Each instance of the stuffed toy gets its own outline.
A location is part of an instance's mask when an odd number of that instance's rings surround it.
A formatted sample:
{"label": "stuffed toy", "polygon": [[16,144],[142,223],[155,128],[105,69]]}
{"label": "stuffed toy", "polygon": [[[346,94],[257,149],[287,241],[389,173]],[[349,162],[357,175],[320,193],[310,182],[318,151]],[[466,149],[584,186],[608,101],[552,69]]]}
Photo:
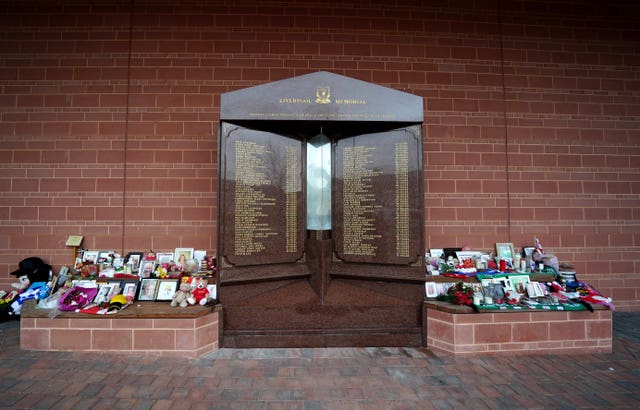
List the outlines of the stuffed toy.
{"label": "stuffed toy", "polygon": [[10,274],[17,277],[18,282],[12,284],[13,287],[19,290],[26,290],[32,283],[39,282],[46,282],[50,280],[51,270],[51,266],[43,262],[43,260],[37,257],[29,257],[19,262],[19,269]]}
{"label": "stuffed toy", "polygon": [[38,300],[46,298],[49,294],[50,288],[49,284],[46,282],[35,282],[29,286],[29,288],[19,294],[17,298],[11,303],[12,313],[9,314],[20,315],[23,303],[27,300],[34,299]]}
{"label": "stuffed toy", "polygon": [[170,305],[174,307],[176,306],[185,307],[195,303],[195,301],[192,296],[191,291],[191,285],[185,282],[181,282],[178,290],[174,294]]}
{"label": "stuffed toy", "polygon": [[13,290],[7,294],[5,291],[0,302],[0,322],[9,319],[18,319],[22,308],[22,303],[26,300],[34,298],[38,299],[46,297],[50,289],[50,285],[47,283],[50,279],[52,274],[50,265],[46,264],[41,258],[35,257],[29,257],[20,261],[18,265],[19,269],[9,274],[17,278],[17,282],[11,284]]}
{"label": "stuffed toy", "polygon": [[209,294],[211,294],[207,288],[207,280],[201,279],[197,281],[195,288],[192,293],[196,304],[204,305],[208,302],[210,298]]}

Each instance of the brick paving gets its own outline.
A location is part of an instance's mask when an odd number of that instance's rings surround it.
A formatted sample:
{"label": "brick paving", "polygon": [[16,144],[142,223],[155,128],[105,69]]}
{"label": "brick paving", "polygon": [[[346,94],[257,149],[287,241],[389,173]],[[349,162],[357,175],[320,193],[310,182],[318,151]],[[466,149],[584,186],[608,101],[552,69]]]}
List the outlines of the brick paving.
{"label": "brick paving", "polygon": [[188,359],[87,353],[20,351],[19,346],[19,322],[0,323],[0,408],[22,409],[283,409],[430,409],[599,408],[638,408],[640,404],[640,313],[615,313],[613,354],[456,358],[433,354],[427,350],[410,348],[224,349],[199,359]]}

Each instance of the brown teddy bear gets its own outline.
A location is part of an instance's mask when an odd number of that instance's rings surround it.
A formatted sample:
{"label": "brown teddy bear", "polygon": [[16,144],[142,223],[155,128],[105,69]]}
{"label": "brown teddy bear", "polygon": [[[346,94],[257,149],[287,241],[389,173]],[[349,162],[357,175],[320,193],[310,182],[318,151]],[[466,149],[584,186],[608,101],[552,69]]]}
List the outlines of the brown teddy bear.
{"label": "brown teddy bear", "polygon": [[174,306],[186,307],[192,304],[191,300],[193,300],[191,289],[191,284],[184,282],[182,282],[178,290],[174,294],[171,302],[171,306],[176,307]]}

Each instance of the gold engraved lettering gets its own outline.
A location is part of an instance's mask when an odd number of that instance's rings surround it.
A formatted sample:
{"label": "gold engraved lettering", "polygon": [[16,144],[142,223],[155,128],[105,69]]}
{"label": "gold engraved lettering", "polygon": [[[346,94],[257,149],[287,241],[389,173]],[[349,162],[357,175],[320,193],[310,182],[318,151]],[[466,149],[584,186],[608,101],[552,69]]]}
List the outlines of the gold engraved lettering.
{"label": "gold engraved lettering", "polygon": [[311,99],[309,98],[280,98],[279,101],[280,104],[311,104]]}
{"label": "gold engraved lettering", "polygon": [[367,105],[367,101],[364,99],[337,99],[336,98],[335,103],[341,105]]}
{"label": "gold engraved lettering", "polygon": [[373,188],[372,179],[380,175],[380,171],[373,170],[370,166],[373,162],[372,158],[374,147],[357,146],[345,148],[343,162],[344,166],[343,179],[343,254],[355,255],[375,256],[378,248],[373,242],[383,236],[376,233],[375,222],[373,217],[375,210],[381,207],[377,202]]}
{"label": "gold engraved lettering", "polygon": [[285,209],[286,219],[285,242],[285,252],[297,252],[297,235],[298,227],[297,220],[298,216],[297,211],[297,188],[300,184],[299,178],[298,165],[300,162],[296,148],[291,146],[286,146],[286,179],[285,183],[286,201]]}
{"label": "gold engraved lettering", "polygon": [[263,159],[265,155],[271,153],[265,147],[254,142],[246,141],[237,141],[235,146],[236,150],[236,158],[235,213],[234,217],[235,233],[235,255],[249,255],[261,252],[266,249],[264,242],[277,234],[268,223],[263,221],[270,214],[264,213],[265,209],[276,205],[276,199],[265,194],[263,187],[272,184],[266,174],[266,165]]}
{"label": "gold engraved lettering", "polygon": [[409,200],[408,177],[408,142],[395,143],[395,168],[396,180],[395,184],[396,196],[396,213],[395,217],[396,221],[396,256],[401,257],[409,257],[409,228],[410,224],[409,217]]}

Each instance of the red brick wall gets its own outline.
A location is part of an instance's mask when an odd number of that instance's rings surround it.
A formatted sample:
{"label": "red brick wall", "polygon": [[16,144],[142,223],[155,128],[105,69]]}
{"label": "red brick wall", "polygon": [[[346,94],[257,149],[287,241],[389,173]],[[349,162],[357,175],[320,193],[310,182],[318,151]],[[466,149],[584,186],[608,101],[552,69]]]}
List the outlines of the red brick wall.
{"label": "red brick wall", "polygon": [[37,254],[57,265],[69,263],[70,255],[63,243],[69,234],[83,234],[87,248],[124,251],[189,247],[214,251],[216,243],[217,160],[217,127],[220,93],[324,69],[419,95],[425,98],[425,158],[426,247],[469,246],[489,250],[498,241],[530,246],[535,235],[563,261],[574,262],[579,273],[624,308],[640,308],[640,31],[636,24],[640,11],[632,2],[612,1],[601,7],[587,1],[518,1],[492,2],[449,1],[431,7],[427,1],[294,1],[285,9],[278,1],[216,1],[204,6],[194,1],[135,1],[129,42],[129,2],[0,1],[0,232],[0,280],[9,281],[8,274],[22,257]]}

